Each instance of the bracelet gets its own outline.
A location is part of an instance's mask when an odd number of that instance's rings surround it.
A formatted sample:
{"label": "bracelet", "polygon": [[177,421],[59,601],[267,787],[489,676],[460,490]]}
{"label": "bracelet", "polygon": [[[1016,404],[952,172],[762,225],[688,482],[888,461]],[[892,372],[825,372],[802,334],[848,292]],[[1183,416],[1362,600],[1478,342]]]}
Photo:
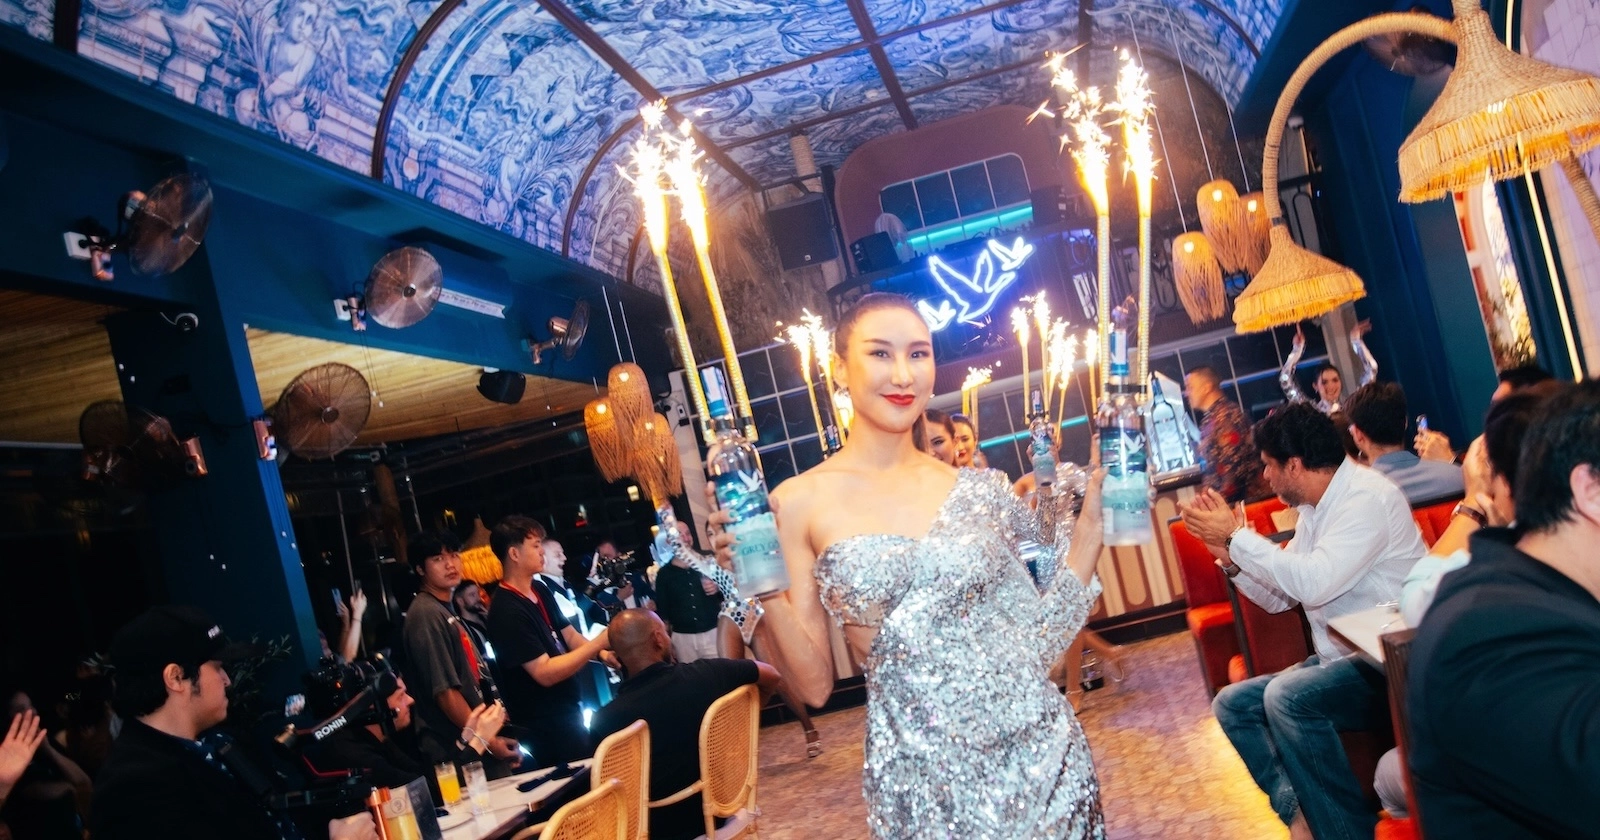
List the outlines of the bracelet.
{"label": "bracelet", "polygon": [[1481,511],[1468,505],[1463,501],[1456,506],[1452,512],[1452,518],[1459,516],[1465,516],[1471,519],[1481,528],[1488,527],[1488,523],[1487,516]]}

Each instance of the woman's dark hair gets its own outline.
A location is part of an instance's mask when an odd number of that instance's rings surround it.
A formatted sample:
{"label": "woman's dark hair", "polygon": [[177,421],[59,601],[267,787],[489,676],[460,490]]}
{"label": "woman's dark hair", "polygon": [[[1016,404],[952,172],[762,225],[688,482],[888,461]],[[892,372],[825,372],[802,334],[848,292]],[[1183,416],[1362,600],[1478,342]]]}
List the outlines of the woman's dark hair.
{"label": "woman's dark hair", "polygon": [[510,515],[499,521],[490,532],[490,546],[493,553],[502,563],[506,562],[510,546],[521,544],[530,538],[538,538],[542,543],[547,533],[538,521],[526,516],[518,515]]}
{"label": "woman's dark hair", "polygon": [[1328,361],[1324,361],[1313,370],[1312,377],[1312,381],[1315,382],[1319,380],[1323,373],[1330,370],[1339,375],[1342,383],[1342,375],[1334,364]]}
{"label": "woman's dark hair", "polygon": [[1513,389],[1518,390],[1554,379],[1550,373],[1536,364],[1528,364],[1502,370],[1498,374],[1498,381],[1509,384]]}
{"label": "woman's dark hair", "polygon": [[1532,533],[1553,530],[1571,517],[1574,503],[1570,475],[1579,466],[1600,471],[1600,381],[1591,379],[1566,388],[1539,406],[1535,418],[1527,430],[1521,450],[1514,489],[1517,523]]}
{"label": "woman's dark hair", "polygon": [[1493,471],[1507,480],[1508,484],[1515,480],[1520,464],[1522,447],[1529,427],[1548,399],[1566,390],[1569,384],[1548,379],[1535,385],[1517,390],[1491,405],[1485,417],[1483,435],[1486,454]]}
{"label": "woman's dark hair", "polygon": [[1302,402],[1295,402],[1279,407],[1253,427],[1253,440],[1260,451],[1279,462],[1286,462],[1292,458],[1299,458],[1306,469],[1313,470],[1337,469],[1346,456],[1336,423],[1312,405]]}
{"label": "woman's dark hair", "polygon": [[953,427],[957,424],[965,425],[971,429],[975,430],[976,428],[971,419],[965,415],[960,413],[950,413],[949,418],[951,429],[951,434],[955,433]]}
{"label": "woman's dark hair", "polygon": [[863,296],[847,311],[839,322],[833,334],[834,352],[841,357],[845,356],[851,334],[856,324],[862,316],[870,312],[885,309],[902,309],[922,319],[914,304],[907,298],[901,295],[883,292],[874,292]]}
{"label": "woman's dark hair", "polygon": [[952,419],[952,415],[937,409],[927,409],[923,415],[927,423],[943,427],[949,435],[954,436],[954,423]]}

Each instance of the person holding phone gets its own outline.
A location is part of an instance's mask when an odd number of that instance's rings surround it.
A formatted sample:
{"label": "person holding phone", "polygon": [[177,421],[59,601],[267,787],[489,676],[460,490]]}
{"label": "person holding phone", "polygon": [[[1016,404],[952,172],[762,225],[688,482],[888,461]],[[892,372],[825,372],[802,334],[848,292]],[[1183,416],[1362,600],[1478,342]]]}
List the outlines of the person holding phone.
{"label": "person holding phone", "polygon": [[319,632],[323,658],[334,658],[342,663],[354,661],[358,656],[362,638],[362,620],[368,603],[358,581],[347,605],[342,596],[342,591],[336,586],[332,590],[336,613],[340,622],[340,641],[338,650],[331,648],[325,634]]}

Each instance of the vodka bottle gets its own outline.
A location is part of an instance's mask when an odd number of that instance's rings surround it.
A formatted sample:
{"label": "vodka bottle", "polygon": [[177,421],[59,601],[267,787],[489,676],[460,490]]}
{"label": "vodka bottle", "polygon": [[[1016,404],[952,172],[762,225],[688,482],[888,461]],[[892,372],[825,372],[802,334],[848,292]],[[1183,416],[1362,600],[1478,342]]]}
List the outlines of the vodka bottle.
{"label": "vodka bottle", "polygon": [[1102,511],[1104,543],[1109,546],[1139,545],[1153,541],[1150,507],[1150,490],[1144,420],[1139,410],[1137,388],[1129,380],[1128,334],[1135,320],[1133,303],[1131,299],[1113,313],[1109,360],[1110,373],[1097,412],[1096,423],[1099,440],[1100,464],[1106,471],[1102,492]]}
{"label": "vodka bottle", "polygon": [[1047,420],[1047,413],[1044,406],[1040,389],[1033,389],[1031,393],[1030,432],[1030,458],[1037,486],[1042,487],[1053,485],[1056,479],[1056,467],[1052,431]]}
{"label": "vodka bottle", "polygon": [[787,590],[790,584],[779,543],[775,519],[768,501],[768,493],[756,449],[738,431],[728,404],[726,387],[720,369],[710,368],[703,371],[705,394],[712,417],[719,451],[708,463],[708,472],[714,485],[718,506],[730,513],[732,520],[727,531],[735,537],[734,572],[740,594],[745,597],[759,597]]}

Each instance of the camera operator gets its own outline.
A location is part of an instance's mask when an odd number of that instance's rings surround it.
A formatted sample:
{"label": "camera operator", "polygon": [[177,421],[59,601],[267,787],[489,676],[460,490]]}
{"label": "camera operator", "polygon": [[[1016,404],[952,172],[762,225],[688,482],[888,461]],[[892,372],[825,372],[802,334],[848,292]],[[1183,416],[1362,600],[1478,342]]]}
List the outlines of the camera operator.
{"label": "camera operator", "polygon": [[[375,701],[369,708],[351,711],[352,720],[310,751],[310,761],[319,771],[340,770],[360,771],[374,787],[401,787],[420,777],[425,778],[436,801],[442,801],[432,769],[419,757],[407,753],[391,735],[411,726],[411,708],[415,700],[407,691],[403,678],[387,675],[386,666],[376,667],[367,663],[344,665],[325,660],[321,669],[306,676],[308,708],[319,721],[335,715],[370,686],[384,687],[390,678],[394,686],[381,701]],[[458,765],[480,760],[506,721],[505,709],[500,703],[476,706],[471,712],[455,744],[457,751],[451,760]]]}
{"label": "camera operator", "polygon": [[[223,666],[240,652],[203,613],[191,607],[157,606],[130,622],[115,635],[109,656],[115,669],[114,707],[126,722],[98,779],[90,817],[90,831],[97,840],[125,838],[258,838],[272,840],[302,836],[284,813],[270,809],[223,758],[231,744],[221,737],[199,741],[201,733],[222,723],[227,715],[229,678]],[[364,812],[327,823],[332,840],[378,837],[371,814]]]}

